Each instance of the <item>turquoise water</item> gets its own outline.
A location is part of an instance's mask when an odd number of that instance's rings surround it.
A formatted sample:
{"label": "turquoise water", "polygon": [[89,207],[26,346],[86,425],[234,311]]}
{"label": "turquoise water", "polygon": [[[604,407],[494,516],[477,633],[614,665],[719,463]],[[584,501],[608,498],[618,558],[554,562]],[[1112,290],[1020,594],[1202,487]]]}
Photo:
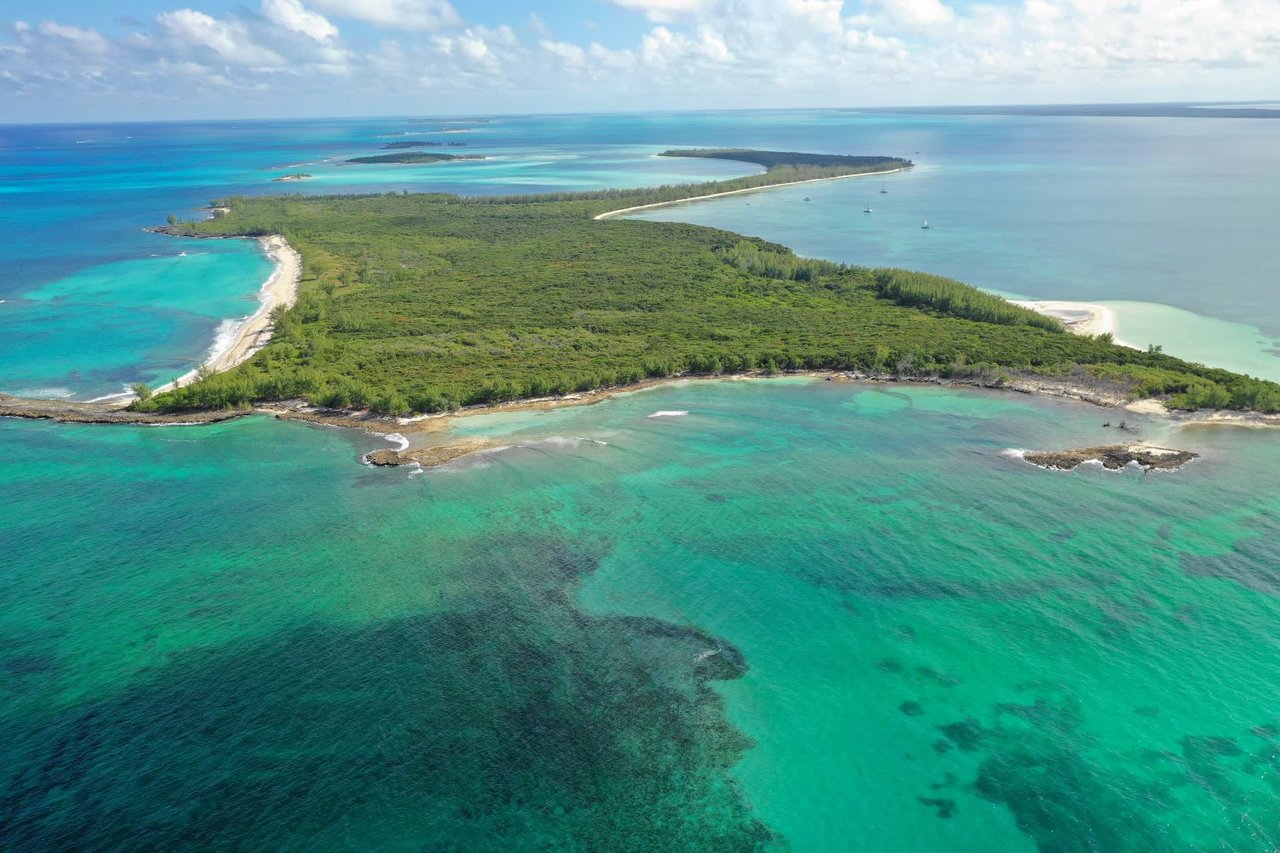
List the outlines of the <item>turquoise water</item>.
{"label": "turquoise water", "polygon": [[221,326],[254,313],[259,308],[255,296],[274,268],[253,241],[170,240],[155,257],[94,265],[33,289],[0,305],[0,364],[5,365],[5,391],[19,396],[60,397],[114,393],[137,381],[160,385],[184,374],[214,346]]}
{"label": "turquoise water", "polygon": [[[790,380],[669,385],[582,408],[469,417],[455,431],[511,445],[428,472],[365,468],[360,454],[386,443],[371,436],[258,418],[199,428],[102,428],[0,420],[0,849],[517,849],[1268,850],[1280,846],[1280,573],[1280,446],[1271,430],[1184,428],[1133,415],[1134,436],[1203,454],[1179,473],[1036,470],[1010,451],[1118,441],[1100,409],[1009,394]],[[1280,222],[1265,192],[1280,172],[1266,122],[892,116],[815,112],[496,118],[455,136],[492,160],[382,171],[338,162],[421,126],[399,120],[0,128],[0,390],[89,397],[183,372],[205,355],[223,321],[247,315],[270,267],[252,242],[170,240],[140,230],[230,192],[431,190],[498,192],[632,185],[743,173],[732,164],[654,159],[668,145],[716,145],[907,154],[922,166],[877,184],[855,179],[673,208],[659,214],[759,234],[829,258],[929,269],[1034,298],[1117,300],[1121,338],[1268,375],[1278,328],[1269,235]],[[300,169],[315,179],[281,186],[270,179]]]}
{"label": "turquoise water", "polygon": [[[1280,445],[1265,431],[1182,430],[1176,441],[1204,456],[1178,474],[1040,471],[1001,452],[1011,448],[1070,446],[1107,438],[1097,409],[1006,395],[814,382],[693,382],[540,417],[519,414],[464,421],[462,433],[500,437],[514,448],[420,474],[355,465],[375,438],[260,419],[202,428],[117,429],[0,422],[6,561],[0,617],[1,846],[310,849],[572,848],[591,849],[1268,849],[1280,841],[1277,692]],[[1166,441],[1168,426],[1141,421],[1143,436]]]}

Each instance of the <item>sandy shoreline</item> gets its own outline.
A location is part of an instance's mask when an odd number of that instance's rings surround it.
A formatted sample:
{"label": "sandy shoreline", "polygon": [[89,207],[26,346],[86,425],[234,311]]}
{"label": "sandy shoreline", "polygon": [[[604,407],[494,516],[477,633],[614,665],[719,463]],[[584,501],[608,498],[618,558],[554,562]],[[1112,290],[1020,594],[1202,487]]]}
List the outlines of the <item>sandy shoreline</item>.
{"label": "sandy shoreline", "polygon": [[629,207],[606,212],[593,217],[596,221],[632,212],[746,193],[819,182],[892,174],[903,171],[907,166],[894,169],[810,179],[752,187],[693,197]]}
{"label": "sandy shoreline", "polygon": [[[291,307],[296,301],[298,284],[301,274],[301,257],[281,235],[272,235],[259,240],[264,253],[276,264],[276,268],[263,285],[258,294],[259,307],[252,315],[240,322],[229,341],[202,365],[202,369],[215,373],[226,371],[244,362],[269,342],[273,329],[271,313],[278,306]],[[154,389],[154,393],[160,393],[182,387],[194,381],[199,371],[193,370],[173,381]]]}
{"label": "sandy shoreline", "polygon": [[1087,336],[1095,336],[1103,334],[1115,335],[1116,319],[1114,311],[1105,306],[1091,303],[1048,300],[1008,300],[1013,304],[1027,308],[1058,320],[1072,333]]}

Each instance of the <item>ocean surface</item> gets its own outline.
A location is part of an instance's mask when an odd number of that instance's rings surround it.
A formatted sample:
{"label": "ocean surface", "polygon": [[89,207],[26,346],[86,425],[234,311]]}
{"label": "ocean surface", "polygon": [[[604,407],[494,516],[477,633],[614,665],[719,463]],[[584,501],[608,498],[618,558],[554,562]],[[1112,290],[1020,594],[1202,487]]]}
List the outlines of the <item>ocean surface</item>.
{"label": "ocean surface", "polygon": [[[114,428],[0,420],[0,849],[513,849],[1272,850],[1280,843],[1280,441],[1272,430],[1180,428],[1135,414],[1128,434],[1102,426],[1113,414],[1074,403],[968,390],[779,379],[679,383],[566,410],[472,416],[454,428],[510,446],[425,472],[366,468],[359,456],[386,443],[370,435],[257,418],[206,427]],[[0,392],[40,389],[85,398],[176,375],[202,359],[226,323],[248,314],[270,266],[248,241],[173,241],[140,230],[230,193],[442,190],[496,192],[639,185],[745,173],[749,166],[653,158],[665,146],[726,145],[911,155],[921,167],[878,183],[853,178],[646,213],[735,228],[834,259],[925,268],[1016,295],[1118,302],[1122,339],[1195,328],[1197,346],[1268,369],[1279,328],[1269,236],[1280,216],[1267,193],[1280,169],[1268,121],[939,117],[787,112],[674,115],[0,128]],[[1017,450],[1114,442],[1123,434],[1201,453],[1181,472],[1042,471],[1019,460]],[[492,160],[404,168],[341,165],[402,134],[465,142]],[[278,185],[271,178],[300,170],[314,179]]]}

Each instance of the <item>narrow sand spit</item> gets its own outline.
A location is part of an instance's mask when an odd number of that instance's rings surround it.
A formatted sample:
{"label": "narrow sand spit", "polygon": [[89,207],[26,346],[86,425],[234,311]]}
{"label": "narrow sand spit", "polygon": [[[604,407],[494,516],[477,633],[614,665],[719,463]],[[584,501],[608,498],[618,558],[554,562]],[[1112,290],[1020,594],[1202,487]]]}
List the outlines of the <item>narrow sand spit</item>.
{"label": "narrow sand spit", "polygon": [[907,167],[893,169],[809,179],[773,184],[769,184],[693,197],[628,207],[599,214],[593,219],[600,220],[637,211],[663,207],[740,194],[803,184],[890,174],[902,171]]}

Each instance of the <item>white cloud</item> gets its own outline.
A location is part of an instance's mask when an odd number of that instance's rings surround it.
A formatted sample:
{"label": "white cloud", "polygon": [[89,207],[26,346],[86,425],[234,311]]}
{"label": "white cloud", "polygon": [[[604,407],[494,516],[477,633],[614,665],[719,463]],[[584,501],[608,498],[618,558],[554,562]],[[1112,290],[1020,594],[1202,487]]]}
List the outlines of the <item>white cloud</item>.
{"label": "white cloud", "polygon": [[468,74],[485,73],[495,74],[508,65],[514,65],[513,60],[523,53],[514,31],[507,25],[492,29],[481,26],[468,28],[452,36],[435,35],[432,40],[439,53],[450,60],[454,69]]}
{"label": "white cloud", "polygon": [[[83,29],[75,26],[60,24],[53,21],[46,20],[40,22],[36,28],[36,32],[72,43],[79,49],[95,53],[104,53],[108,47],[108,41],[94,29]],[[15,28],[20,25],[24,31],[27,25],[19,21]]]}
{"label": "white cloud", "polygon": [[[14,110],[20,92],[28,105],[75,103],[76,94],[114,92],[171,103],[225,96],[232,112],[236,93],[318,114],[327,111],[403,111],[410,108],[465,111],[779,105],[826,105],[1212,99],[1266,98],[1280,77],[1280,0],[908,0],[609,0],[637,13],[630,37],[611,31],[609,44],[555,36],[539,17],[517,17],[526,46],[510,26],[465,26],[445,0],[259,0],[261,16],[243,9],[217,17],[189,8],[161,13],[148,30],[123,32],[117,39],[67,22],[14,23],[0,35],[0,107]],[[338,33],[339,16],[399,30],[394,40],[373,41],[367,28],[351,26]]]}
{"label": "white cloud", "polygon": [[556,57],[571,68],[579,68],[585,65],[588,58],[586,50],[579,46],[571,43],[544,39],[539,44],[541,48]]}
{"label": "white cloud", "polygon": [[651,21],[663,23],[672,22],[682,17],[705,11],[713,5],[713,0],[611,0],[615,5],[627,9],[644,12]]}
{"label": "white cloud", "polygon": [[788,0],[787,7],[790,14],[810,24],[815,30],[824,32],[837,34],[842,31],[841,16],[844,4],[842,0]]}
{"label": "white cloud", "polygon": [[283,57],[275,51],[255,44],[244,24],[234,21],[222,21],[189,8],[176,11],[159,13],[156,20],[162,31],[182,49],[208,51],[224,62],[234,65],[253,66],[277,66],[285,64]]}
{"label": "white cloud", "polygon": [[265,17],[283,28],[306,36],[318,42],[323,42],[335,38],[339,32],[337,27],[321,14],[306,9],[299,0],[262,0],[262,12]]}
{"label": "white cloud", "polygon": [[461,19],[454,7],[446,0],[313,0],[314,5],[336,16],[359,20],[382,28],[418,31],[433,31],[461,24]]}
{"label": "white cloud", "polygon": [[528,25],[534,34],[545,38],[551,36],[551,29],[542,17],[535,12],[530,12],[528,19]]}
{"label": "white cloud", "polygon": [[892,20],[910,26],[934,26],[952,21],[955,17],[954,11],[940,0],[878,0],[876,5],[882,8]]}

